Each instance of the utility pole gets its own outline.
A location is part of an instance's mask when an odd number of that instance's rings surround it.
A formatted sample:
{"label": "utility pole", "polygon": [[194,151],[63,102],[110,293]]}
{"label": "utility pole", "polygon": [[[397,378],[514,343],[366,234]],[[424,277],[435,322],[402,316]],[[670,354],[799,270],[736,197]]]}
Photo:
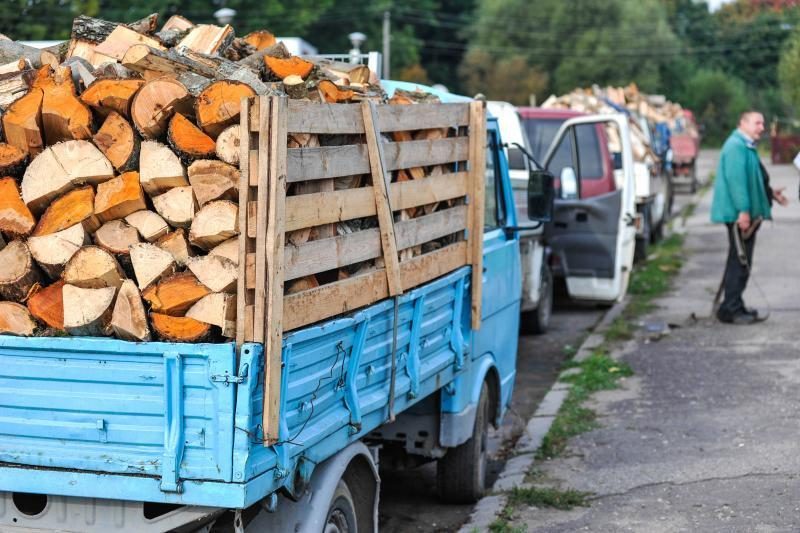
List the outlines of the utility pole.
{"label": "utility pole", "polygon": [[383,56],[382,79],[390,79],[390,64],[391,56],[390,58],[391,38],[390,32],[391,22],[391,14],[388,10],[383,13]]}

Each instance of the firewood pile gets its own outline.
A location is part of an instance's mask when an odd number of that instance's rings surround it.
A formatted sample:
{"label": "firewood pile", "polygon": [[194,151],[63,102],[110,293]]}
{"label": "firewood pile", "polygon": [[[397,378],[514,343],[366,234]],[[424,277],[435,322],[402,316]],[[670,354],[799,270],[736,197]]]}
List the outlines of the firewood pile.
{"label": "firewood pile", "polygon": [[[128,25],[82,16],[74,20],[70,41],[41,51],[9,40],[0,40],[0,107],[2,127],[0,151],[0,334],[113,336],[130,341],[164,340],[189,342],[230,339],[236,335],[237,285],[240,269],[240,106],[244,97],[287,95],[291,99],[326,103],[387,102],[376,75],[365,66],[293,57],[267,30],[236,37],[231,26],[197,25],[175,15],[159,28],[156,14]],[[378,226],[373,216],[286,232],[286,248]],[[288,184],[287,196],[360,187],[371,179],[370,174]],[[364,143],[364,136],[293,134],[288,137],[289,148],[309,148]],[[450,164],[394,170],[391,181],[414,180],[451,171]],[[384,142],[447,138],[447,129],[385,133]],[[323,277],[343,279],[383,266],[379,257],[325,273]],[[319,276],[307,275],[286,281],[287,295],[319,286]],[[408,105],[436,100],[428,94],[398,92],[390,103]],[[401,260],[453,241],[450,237],[401,251]],[[440,207],[437,203],[395,213],[402,220],[432,213]]]}

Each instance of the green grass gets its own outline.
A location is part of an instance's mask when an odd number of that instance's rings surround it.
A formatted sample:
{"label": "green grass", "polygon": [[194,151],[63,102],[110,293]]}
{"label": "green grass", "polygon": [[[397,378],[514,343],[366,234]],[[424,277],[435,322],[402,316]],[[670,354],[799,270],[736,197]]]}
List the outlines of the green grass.
{"label": "green grass", "polygon": [[673,234],[656,245],[647,261],[636,267],[631,277],[630,284],[628,291],[630,301],[622,316],[629,319],[635,318],[650,311],[654,308],[653,301],[664,294],[670,289],[672,280],[679,272],[683,264],[683,235]]}
{"label": "green grass", "polygon": [[591,393],[601,390],[607,390],[616,388],[618,380],[623,377],[631,376],[633,372],[627,364],[615,361],[602,349],[597,349],[593,354],[581,363],[568,362],[564,367],[571,368],[577,367],[583,370],[579,373],[562,378],[572,384],[570,391],[540,448],[537,452],[537,459],[546,459],[555,457],[561,454],[566,447],[569,438],[590,430],[596,428],[596,414],[591,410],[582,406]]}
{"label": "green grass", "polygon": [[570,510],[576,507],[588,507],[588,498],[592,494],[571,489],[561,490],[552,488],[532,487],[527,488],[514,488],[509,494],[509,498],[508,503],[512,506],[526,505],[540,507],[548,507],[563,510]]}

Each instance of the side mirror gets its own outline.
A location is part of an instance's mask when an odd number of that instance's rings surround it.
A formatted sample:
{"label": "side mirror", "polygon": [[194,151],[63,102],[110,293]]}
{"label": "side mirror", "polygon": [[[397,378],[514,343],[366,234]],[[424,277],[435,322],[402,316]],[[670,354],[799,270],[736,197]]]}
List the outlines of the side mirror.
{"label": "side mirror", "polygon": [[526,170],[527,167],[526,162],[526,157],[524,153],[518,148],[513,146],[508,146],[507,151],[509,169],[514,170]]}
{"label": "side mirror", "polygon": [[561,198],[566,199],[576,199],[579,197],[577,177],[573,168],[571,167],[563,167],[560,175],[561,193]]}
{"label": "side mirror", "polygon": [[548,222],[552,220],[553,210],[553,206],[555,197],[554,176],[546,170],[532,170],[529,175],[528,186],[528,216],[531,221]]}
{"label": "side mirror", "polygon": [[613,152],[612,157],[613,155],[613,170],[621,170],[623,167],[622,157],[622,153],[620,152]]}

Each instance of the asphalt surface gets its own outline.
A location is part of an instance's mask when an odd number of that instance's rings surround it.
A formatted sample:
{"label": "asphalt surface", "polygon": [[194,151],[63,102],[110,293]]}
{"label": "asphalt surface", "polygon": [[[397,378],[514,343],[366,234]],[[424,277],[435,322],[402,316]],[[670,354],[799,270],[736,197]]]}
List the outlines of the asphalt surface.
{"label": "asphalt surface", "polygon": [[[673,324],[671,333],[657,342],[641,335],[616,354],[633,368],[635,375],[624,381],[620,389],[596,394],[591,403],[600,416],[600,428],[572,439],[565,456],[535,465],[537,485],[591,492],[590,506],[566,511],[532,507],[519,509],[510,526],[537,532],[585,531],[600,532],[800,532],[800,362],[797,326],[800,315],[800,290],[796,281],[800,250],[796,244],[800,221],[800,205],[797,200],[797,172],[790,166],[768,166],[774,184],[787,187],[793,202],[789,208],[775,208],[775,220],[759,230],[752,280],[744,297],[748,304],[772,313],[766,322],[751,326],[722,325],[710,319],[711,303],[721,275],[727,246],[724,229],[708,222],[711,193],[707,194],[687,224],[687,261],[671,292],[647,319]],[[711,168],[715,154],[705,153],[704,165]]]}

